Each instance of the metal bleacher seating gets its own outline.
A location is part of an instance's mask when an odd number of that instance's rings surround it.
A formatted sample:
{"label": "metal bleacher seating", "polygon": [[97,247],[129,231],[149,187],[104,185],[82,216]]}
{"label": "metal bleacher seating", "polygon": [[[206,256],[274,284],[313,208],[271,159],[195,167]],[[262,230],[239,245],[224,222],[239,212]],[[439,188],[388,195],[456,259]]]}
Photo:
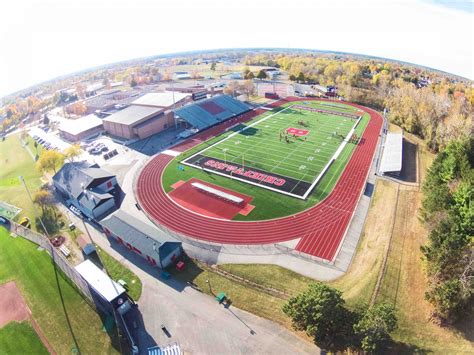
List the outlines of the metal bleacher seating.
{"label": "metal bleacher seating", "polygon": [[190,105],[185,106],[175,111],[176,114],[183,119],[196,128],[200,130],[207,128],[231,118],[239,115],[250,110],[250,107],[243,103],[227,95],[220,95],[212,98],[200,101]]}
{"label": "metal bleacher seating", "polygon": [[158,346],[152,347],[153,348],[148,348],[148,355],[181,355],[182,353],[180,346],[176,343],[172,344],[170,344],[162,347]]}

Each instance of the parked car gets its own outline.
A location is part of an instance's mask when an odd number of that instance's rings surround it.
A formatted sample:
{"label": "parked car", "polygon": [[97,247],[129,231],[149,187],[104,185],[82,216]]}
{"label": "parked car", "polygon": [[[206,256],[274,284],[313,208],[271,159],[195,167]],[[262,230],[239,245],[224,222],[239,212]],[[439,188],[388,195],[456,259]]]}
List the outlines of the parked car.
{"label": "parked car", "polygon": [[106,146],[104,146],[100,149],[101,151],[102,152],[106,152],[110,149]]}
{"label": "parked car", "polygon": [[70,211],[79,217],[82,217],[82,213],[78,208],[73,205],[70,205],[69,208]]}
{"label": "parked car", "polygon": [[10,221],[6,218],[2,216],[0,216],[0,225],[3,225],[7,227],[10,225]]}

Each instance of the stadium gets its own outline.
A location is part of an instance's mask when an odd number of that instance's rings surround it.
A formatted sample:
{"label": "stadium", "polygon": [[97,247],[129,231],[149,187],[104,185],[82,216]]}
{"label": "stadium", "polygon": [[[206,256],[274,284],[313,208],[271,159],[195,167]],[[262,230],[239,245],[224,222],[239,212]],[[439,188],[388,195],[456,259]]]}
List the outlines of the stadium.
{"label": "stadium", "polygon": [[220,96],[180,108],[176,112],[177,117],[200,130],[197,134],[148,160],[139,173],[135,182],[135,193],[139,206],[157,226],[184,240],[211,245],[259,246],[264,245],[291,245],[292,250],[317,260],[333,263],[339,251],[365,185],[374,157],[384,119],[375,111],[356,104],[326,99],[288,97],[254,109],[227,96]]}

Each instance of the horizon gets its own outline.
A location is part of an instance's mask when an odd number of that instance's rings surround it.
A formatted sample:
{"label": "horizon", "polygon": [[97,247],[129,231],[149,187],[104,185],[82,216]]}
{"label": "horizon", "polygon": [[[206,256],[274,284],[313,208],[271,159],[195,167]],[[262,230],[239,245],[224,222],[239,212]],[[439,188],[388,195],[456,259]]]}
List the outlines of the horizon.
{"label": "horizon", "polygon": [[[236,3],[225,2],[214,5],[211,0],[203,0],[198,7],[185,1],[157,4],[141,0],[130,9],[125,1],[114,2],[107,0],[97,4],[90,0],[79,3],[52,0],[48,6],[40,6],[34,1],[27,0],[19,3],[0,5],[3,13],[13,13],[0,26],[0,35],[6,48],[12,48],[0,54],[0,98],[57,78],[107,65],[149,57],[178,54],[182,52],[209,51],[224,49],[276,49],[323,51],[371,57],[425,67],[473,80],[474,70],[472,62],[473,46],[472,24],[474,16],[467,2],[447,3],[443,1],[393,1],[382,4],[369,0],[358,6],[346,1],[336,4],[315,3],[304,0],[296,0],[289,10],[289,4],[276,1],[265,1],[256,5],[247,0]],[[265,11],[265,16],[255,18],[253,26],[242,26],[239,21],[237,28],[228,28],[234,24],[227,21],[230,12],[234,18],[248,19],[247,3],[254,12]],[[336,15],[334,21],[327,16],[303,21],[286,16],[290,10],[296,13],[308,13]],[[154,15],[163,11],[175,15],[156,19]],[[208,30],[209,23],[223,31],[216,33]],[[355,25],[354,18],[364,18]],[[453,27],[459,35],[452,36]],[[130,18],[129,13],[139,15]]]}

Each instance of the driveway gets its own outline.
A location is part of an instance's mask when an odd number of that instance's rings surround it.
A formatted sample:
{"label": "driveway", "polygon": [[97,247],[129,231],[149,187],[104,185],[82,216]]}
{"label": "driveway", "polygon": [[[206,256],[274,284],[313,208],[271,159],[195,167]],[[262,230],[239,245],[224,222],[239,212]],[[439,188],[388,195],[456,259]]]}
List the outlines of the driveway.
{"label": "driveway", "polygon": [[[293,354],[319,354],[319,349],[313,344],[302,339],[278,324],[233,307],[226,308],[210,297],[176,280],[162,280],[159,275],[158,269],[150,266],[140,257],[130,252],[125,248],[115,243],[110,244],[109,240],[92,226],[88,225],[93,241],[115,258],[132,270],[142,280],[143,290],[142,295],[138,303],[146,329],[141,329],[139,343],[141,351],[154,342],[160,345],[164,345],[177,342],[187,354],[273,354],[283,352]],[[79,228],[84,229],[77,217],[73,215],[72,220]],[[165,325],[170,334],[169,338],[161,329],[161,324]]]}

